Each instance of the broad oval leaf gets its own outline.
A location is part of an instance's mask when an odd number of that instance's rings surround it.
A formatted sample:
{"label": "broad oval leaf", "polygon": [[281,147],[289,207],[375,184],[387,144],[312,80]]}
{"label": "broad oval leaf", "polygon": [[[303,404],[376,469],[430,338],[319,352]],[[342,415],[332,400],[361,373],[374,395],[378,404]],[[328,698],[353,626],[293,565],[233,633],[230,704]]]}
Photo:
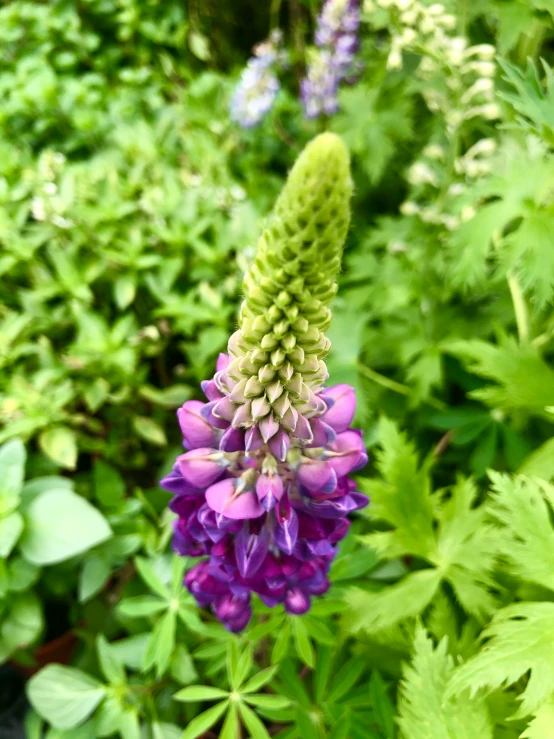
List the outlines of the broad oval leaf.
{"label": "broad oval leaf", "polygon": [[34,564],[52,564],[60,562],[86,551],[109,538],[112,533],[107,521],[101,513],[82,497],[66,489],[49,491],[35,498],[29,505],[26,512],[26,527],[20,543],[20,549],[24,557]]}
{"label": "broad oval leaf", "polygon": [[34,709],[54,727],[59,729],[66,730],[77,726],[87,718],[105,696],[105,689],[103,685],[87,674],[77,669],[55,664],[51,664],[39,671],[28,683],[27,692],[29,700]]}

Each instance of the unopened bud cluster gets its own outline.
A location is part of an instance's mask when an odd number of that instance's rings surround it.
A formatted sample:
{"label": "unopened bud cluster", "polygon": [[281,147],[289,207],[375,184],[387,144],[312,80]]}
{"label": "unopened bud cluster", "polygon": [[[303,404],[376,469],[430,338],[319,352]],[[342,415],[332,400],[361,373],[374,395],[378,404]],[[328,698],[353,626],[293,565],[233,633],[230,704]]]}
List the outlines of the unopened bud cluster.
{"label": "unopened bud cluster", "polygon": [[220,357],[214,379],[201,383],[208,402],[188,401],[178,412],[186,449],[162,485],[176,494],[170,506],[176,515],[174,547],[181,555],[209,556],[188,572],[185,583],[201,605],[209,605],[230,630],[242,630],[251,616],[250,595],[255,591],[269,607],[282,602],[291,614],[308,610],[311,596],[323,593],[329,585],[327,575],[337,544],[348,532],[347,513],[368,504],[347,475],[365,464],[367,458],[360,432],[349,428],[355,409],[355,392],[348,386],[324,387],[327,371],[324,362],[330,344],[324,333],[331,319],[328,303],[336,292],[335,282],[349,220],[351,185],[347,152],[338,137],[325,133],[309,144],[294,167],[259,243],[258,253],[245,278],[239,328],[229,341],[228,354]]}

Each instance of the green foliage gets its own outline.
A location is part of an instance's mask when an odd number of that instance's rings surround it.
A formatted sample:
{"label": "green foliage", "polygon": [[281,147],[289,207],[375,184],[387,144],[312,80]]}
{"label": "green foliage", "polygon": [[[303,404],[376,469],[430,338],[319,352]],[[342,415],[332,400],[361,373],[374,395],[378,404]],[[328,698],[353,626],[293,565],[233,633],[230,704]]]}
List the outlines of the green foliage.
{"label": "green foliage", "polygon": [[[295,739],[442,739],[446,738],[547,739],[554,723],[553,611],[554,479],[554,253],[551,228],[554,200],[553,3],[549,0],[485,0],[479,3],[364,2],[358,71],[339,92],[340,112],[319,122],[304,119],[297,93],[319,3],[271,3],[273,20],[281,23],[290,58],[278,103],[259,127],[241,132],[229,122],[228,99],[252,45],[268,34],[269,3],[140,0],[8,0],[0,8],[0,537],[0,660],[36,668],[38,648],[70,629],[77,643],[66,665],[48,664],[29,680],[26,732],[30,739],[173,739],[205,736]],[[320,381],[324,354],[331,382],[352,384],[358,397],[356,421],[371,455],[356,480],[372,504],[356,518],[330,570],[331,588],[300,618],[255,602],[252,622],[240,636],[229,634],[181,585],[191,563],[170,553],[173,518],[158,482],[182,447],[174,410],[193,397],[233,332],[241,296],[246,299],[239,328],[265,347],[260,361],[283,369],[279,381],[299,383],[273,342],[300,343],[293,364]],[[261,293],[269,289],[282,292],[280,315],[266,316]],[[314,138],[273,211],[269,212],[298,153]],[[296,298],[308,284],[310,294],[299,310]],[[262,231],[261,257],[252,246]]]}

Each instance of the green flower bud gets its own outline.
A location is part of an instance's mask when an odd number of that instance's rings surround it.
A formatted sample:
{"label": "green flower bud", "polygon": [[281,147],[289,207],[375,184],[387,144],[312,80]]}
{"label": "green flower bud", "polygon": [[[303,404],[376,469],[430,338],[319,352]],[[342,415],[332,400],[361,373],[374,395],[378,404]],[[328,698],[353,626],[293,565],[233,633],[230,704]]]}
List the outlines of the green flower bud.
{"label": "green flower bud", "polygon": [[316,415],[322,411],[322,403],[314,396],[328,376],[323,359],[331,346],[324,334],[332,316],[328,306],[337,289],[336,280],[349,223],[349,205],[352,189],[348,153],[340,138],[327,132],[310,142],[298,158],[278,199],[258,244],[257,254],[244,279],[244,300],[240,313],[239,329],[229,341],[230,365],[226,373],[237,383],[230,399],[245,407],[235,413],[233,424],[239,426],[257,422],[271,413],[289,430],[294,431],[297,414]]}

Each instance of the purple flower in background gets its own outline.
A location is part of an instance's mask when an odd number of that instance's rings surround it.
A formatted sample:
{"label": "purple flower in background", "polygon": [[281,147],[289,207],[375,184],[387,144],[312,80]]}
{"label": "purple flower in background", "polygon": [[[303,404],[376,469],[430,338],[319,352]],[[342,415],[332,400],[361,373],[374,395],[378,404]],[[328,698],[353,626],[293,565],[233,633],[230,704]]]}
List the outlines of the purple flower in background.
{"label": "purple flower in background", "polygon": [[315,42],[318,49],[315,51],[305,77],[301,84],[301,94],[306,116],[314,119],[322,114],[329,115],[338,111],[337,95],[340,82],[349,80],[355,72],[355,56],[358,46],[358,32],[360,20],[359,0],[325,0],[317,22]]}
{"label": "purple flower in background", "polygon": [[354,414],[356,401],[353,387],[341,385],[321,389],[313,394],[314,413],[303,418],[294,434],[287,434],[269,417],[258,423],[252,420],[246,432],[237,418],[235,400],[242,392],[221,381],[229,365],[229,357],[221,354],[214,379],[202,383],[208,402],[188,401],[177,411],[187,452],[179,456],[172,472],[160,484],[175,494],[169,507],[177,514],[173,547],[181,555],[210,557],[196,564],[186,575],[185,584],[201,606],[209,606],[230,631],[242,631],[251,617],[251,594],[256,593],[269,608],[281,603],[289,613],[300,614],[308,611],[312,597],[323,594],[329,588],[328,573],[339,542],[349,530],[348,514],[367,505],[367,498],[355,490],[355,484],[347,475],[365,465],[367,457],[360,432],[349,428]]}
{"label": "purple flower in background", "polygon": [[232,120],[244,128],[250,128],[256,126],[270,110],[281,85],[275,73],[276,66],[285,62],[284,54],[279,48],[282,41],[282,33],[278,31],[273,31],[269,39],[255,47],[253,56],[248,62],[234,91],[230,104],[230,115]]}

